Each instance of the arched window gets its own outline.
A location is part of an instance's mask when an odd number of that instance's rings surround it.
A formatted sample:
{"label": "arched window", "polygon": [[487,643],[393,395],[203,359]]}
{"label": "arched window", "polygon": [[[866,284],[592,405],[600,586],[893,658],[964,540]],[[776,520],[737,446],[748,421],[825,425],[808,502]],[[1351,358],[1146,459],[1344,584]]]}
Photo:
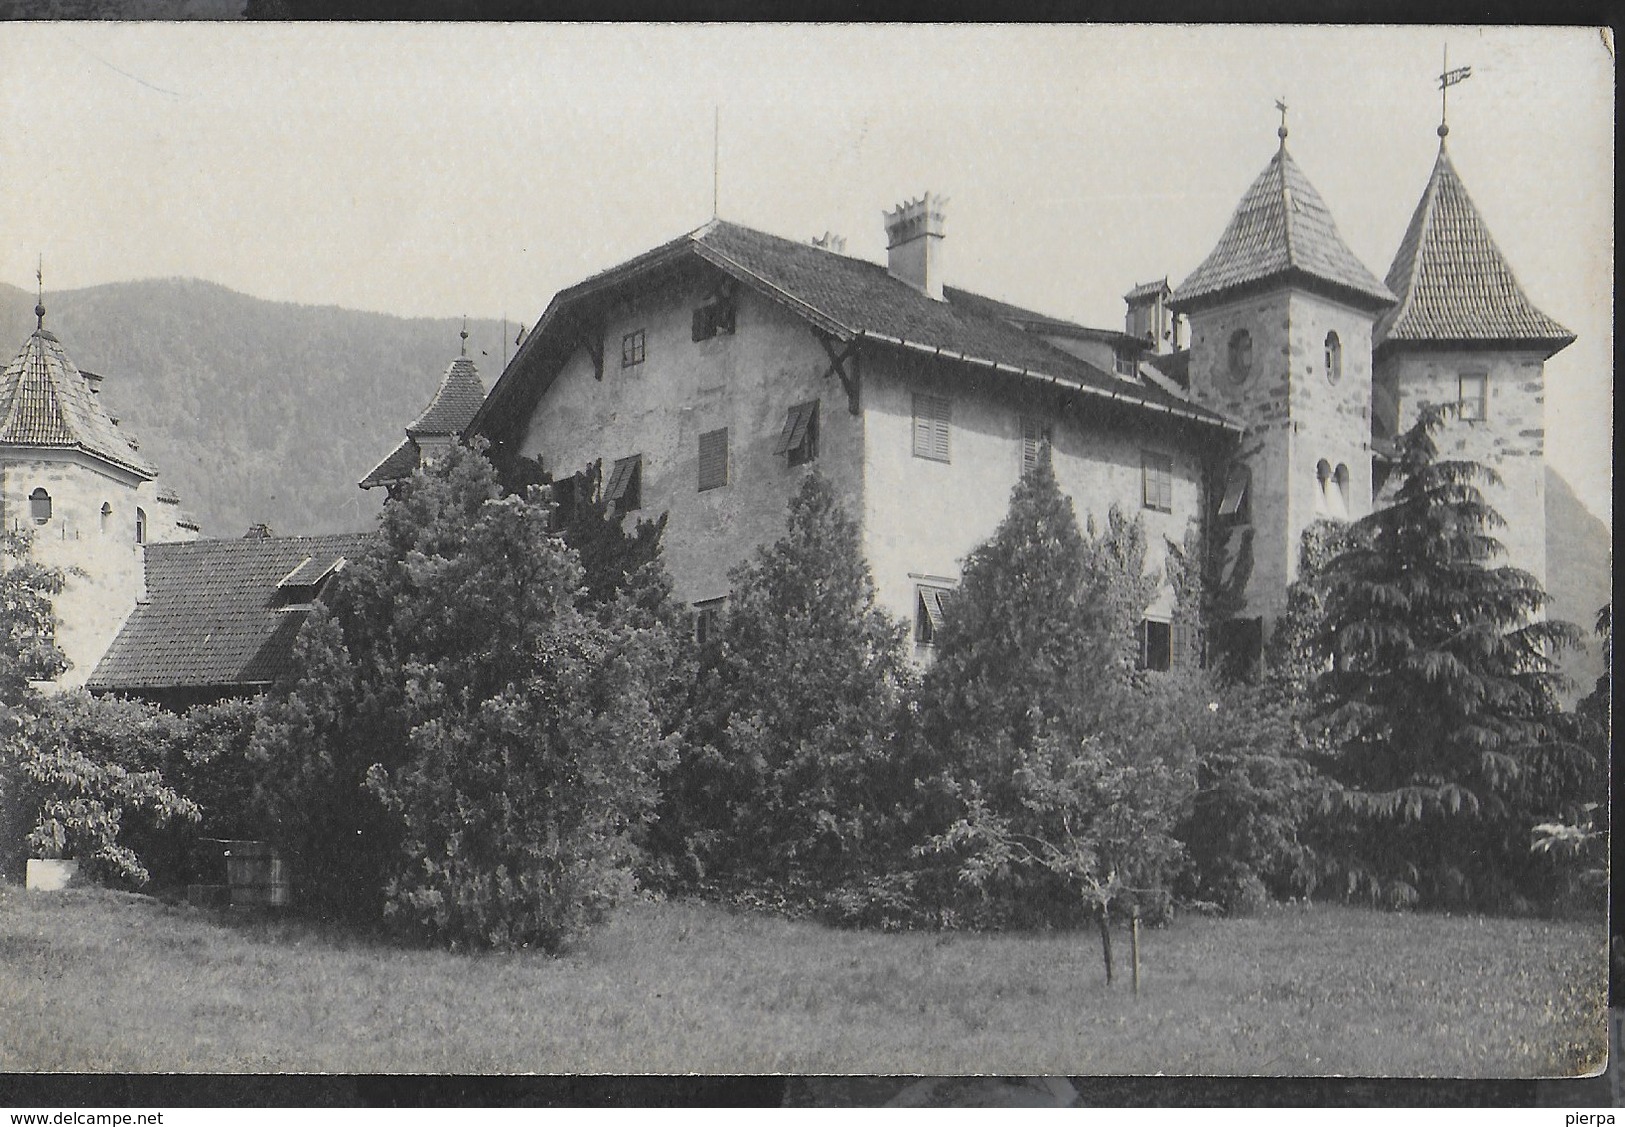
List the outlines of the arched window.
{"label": "arched window", "polygon": [[99,530],[101,535],[105,536],[109,530],[112,513],[112,508],[109,502],[104,502],[100,510],[100,521]]}
{"label": "arched window", "polygon": [[1329,515],[1331,510],[1330,493],[1330,485],[1332,477],[1332,468],[1327,460],[1321,458],[1316,467],[1317,486],[1314,498],[1314,511],[1321,515]]}
{"label": "arched window", "polygon": [[1350,514],[1350,474],[1346,464],[1338,464],[1333,474],[1332,510],[1335,515],[1347,519]]}
{"label": "arched window", "polygon": [[52,516],[53,507],[50,494],[42,488],[36,488],[29,496],[31,517],[36,524],[43,525],[49,522]]}
{"label": "arched window", "polygon": [[1230,336],[1228,344],[1228,372],[1232,381],[1238,384],[1244,383],[1250,375],[1252,367],[1252,342],[1250,334],[1246,329],[1238,329]]}
{"label": "arched window", "polygon": [[1326,375],[1329,382],[1335,384],[1339,381],[1342,374],[1342,351],[1339,336],[1334,332],[1329,332],[1325,339],[1325,353]]}
{"label": "arched window", "polygon": [[142,544],[146,543],[147,519],[143,508],[136,508],[135,533],[135,539],[137,544]]}

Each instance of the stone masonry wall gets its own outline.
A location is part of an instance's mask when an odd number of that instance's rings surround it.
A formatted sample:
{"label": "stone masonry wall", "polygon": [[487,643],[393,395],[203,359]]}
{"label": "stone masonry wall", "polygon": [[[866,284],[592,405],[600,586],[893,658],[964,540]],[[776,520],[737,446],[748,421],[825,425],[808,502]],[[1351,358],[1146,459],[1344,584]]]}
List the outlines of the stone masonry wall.
{"label": "stone masonry wall", "polygon": [[1494,532],[1508,552],[1501,561],[1529,571],[1544,585],[1546,577],[1545,536],[1544,385],[1543,353],[1530,350],[1402,350],[1385,355],[1378,370],[1379,396],[1395,403],[1393,425],[1400,433],[1413,425],[1423,404],[1455,404],[1459,397],[1459,376],[1463,371],[1487,375],[1486,417],[1481,421],[1449,420],[1437,438],[1441,458],[1469,458],[1490,467],[1502,477],[1501,485],[1484,487],[1486,499],[1508,523]]}

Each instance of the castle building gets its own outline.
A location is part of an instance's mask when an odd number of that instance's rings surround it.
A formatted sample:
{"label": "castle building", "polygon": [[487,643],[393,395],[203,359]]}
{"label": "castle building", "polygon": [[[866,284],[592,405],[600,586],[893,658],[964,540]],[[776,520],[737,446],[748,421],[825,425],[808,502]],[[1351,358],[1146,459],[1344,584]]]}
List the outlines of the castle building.
{"label": "castle building", "polygon": [[[1303,531],[1317,520],[1358,520],[1380,499],[1394,439],[1427,403],[1453,408],[1441,438],[1444,455],[1477,458],[1501,474],[1489,498],[1507,517],[1508,561],[1544,579],[1543,361],[1575,338],[1526,298],[1453,169],[1440,126],[1440,156],[1385,281],[1377,278],[1345,244],[1328,206],[1288,150],[1284,111],[1275,154],[1246,191],[1211,252],[1177,288],[1162,279],[1129,290],[1123,332],[1095,329],[953,288],[944,278],[945,213],[933,194],[886,211],[887,265],[846,257],[843,241],[826,236],[802,244],[719,220],[558,293],[466,430],[487,437],[497,455],[536,457],[568,493],[576,470],[600,460],[608,497],[624,512],[669,513],[665,552],[679,595],[707,614],[725,607],[729,569],[781,534],[788,497],[815,465],[852,504],[882,606],[913,622],[918,656],[927,661],[943,598],[958,582],[960,561],[997,527],[1019,474],[1046,457],[1081,518],[1104,519],[1111,506],[1144,518],[1155,569],[1167,545],[1195,536],[1220,561],[1235,615],[1211,641],[1253,662],[1295,579]],[[1142,624],[1142,658],[1153,669],[1197,658],[1166,581]]]}
{"label": "castle building", "polygon": [[43,302],[36,306],[37,327],[0,377],[0,518],[8,530],[30,533],[33,558],[65,572],[64,590],[55,598],[56,642],[71,663],[58,682],[65,687],[84,683],[144,591],[143,553],[149,545],[197,538],[198,524],[181,510],[177,494],[157,480],[157,471],[140,454],[137,444],[105,410],[99,397],[100,376],[79,370],[55,335],[45,327]]}

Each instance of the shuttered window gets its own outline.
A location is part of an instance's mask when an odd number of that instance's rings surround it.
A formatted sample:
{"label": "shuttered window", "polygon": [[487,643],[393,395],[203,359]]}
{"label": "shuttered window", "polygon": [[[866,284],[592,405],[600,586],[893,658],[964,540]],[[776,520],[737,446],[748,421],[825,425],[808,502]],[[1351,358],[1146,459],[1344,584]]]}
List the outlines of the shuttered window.
{"label": "shuttered window", "polygon": [[1163,512],[1172,512],[1172,488],[1173,460],[1171,456],[1148,451],[1142,451],[1143,503],[1145,508]]}
{"label": "shuttered window", "polygon": [[1247,523],[1250,519],[1249,491],[1250,481],[1250,471],[1247,466],[1238,464],[1230,467],[1227,475],[1225,489],[1219,509],[1219,516],[1235,523]]}
{"label": "shuttered window", "polygon": [[705,491],[726,486],[728,482],[728,432],[726,427],[701,434],[699,438],[698,490]]}
{"label": "shuttered window", "polygon": [[719,638],[721,624],[726,610],[727,596],[698,602],[694,604],[696,642],[703,647]]}
{"label": "shuttered window", "polygon": [[922,585],[917,587],[915,640],[922,645],[933,645],[944,623],[945,606],[953,594],[952,589]]}
{"label": "shuttered window", "polygon": [[809,463],[817,457],[819,401],[815,400],[790,407],[774,453],[788,455],[789,465],[795,466]]}
{"label": "shuttered window", "polygon": [[641,508],[641,455],[634,455],[616,460],[608,485],[605,490],[605,499],[623,513]]}
{"label": "shuttered window", "polygon": [[945,397],[917,394],[913,396],[914,427],[913,450],[914,456],[945,462],[950,461],[949,433],[951,420],[951,401]]}
{"label": "shuttered window", "polygon": [[1147,619],[1141,622],[1141,643],[1140,668],[1152,671],[1165,672],[1171,670],[1173,655],[1173,630],[1170,622]]}
{"label": "shuttered window", "polygon": [[1022,473],[1026,474],[1036,468],[1040,463],[1049,461],[1052,436],[1051,428],[1040,420],[1024,416],[1022,420]]}

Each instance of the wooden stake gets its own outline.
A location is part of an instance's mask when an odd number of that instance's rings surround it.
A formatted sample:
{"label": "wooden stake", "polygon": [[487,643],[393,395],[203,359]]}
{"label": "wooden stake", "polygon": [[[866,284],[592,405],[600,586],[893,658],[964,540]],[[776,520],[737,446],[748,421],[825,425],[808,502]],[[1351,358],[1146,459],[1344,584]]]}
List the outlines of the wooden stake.
{"label": "wooden stake", "polygon": [[1134,993],[1137,997],[1140,992],[1140,921],[1138,909],[1136,906],[1131,919],[1132,976]]}
{"label": "wooden stake", "polygon": [[1099,929],[1101,937],[1103,958],[1105,966],[1107,985],[1111,986],[1113,982],[1113,958],[1107,908],[1102,906],[1098,920]]}

